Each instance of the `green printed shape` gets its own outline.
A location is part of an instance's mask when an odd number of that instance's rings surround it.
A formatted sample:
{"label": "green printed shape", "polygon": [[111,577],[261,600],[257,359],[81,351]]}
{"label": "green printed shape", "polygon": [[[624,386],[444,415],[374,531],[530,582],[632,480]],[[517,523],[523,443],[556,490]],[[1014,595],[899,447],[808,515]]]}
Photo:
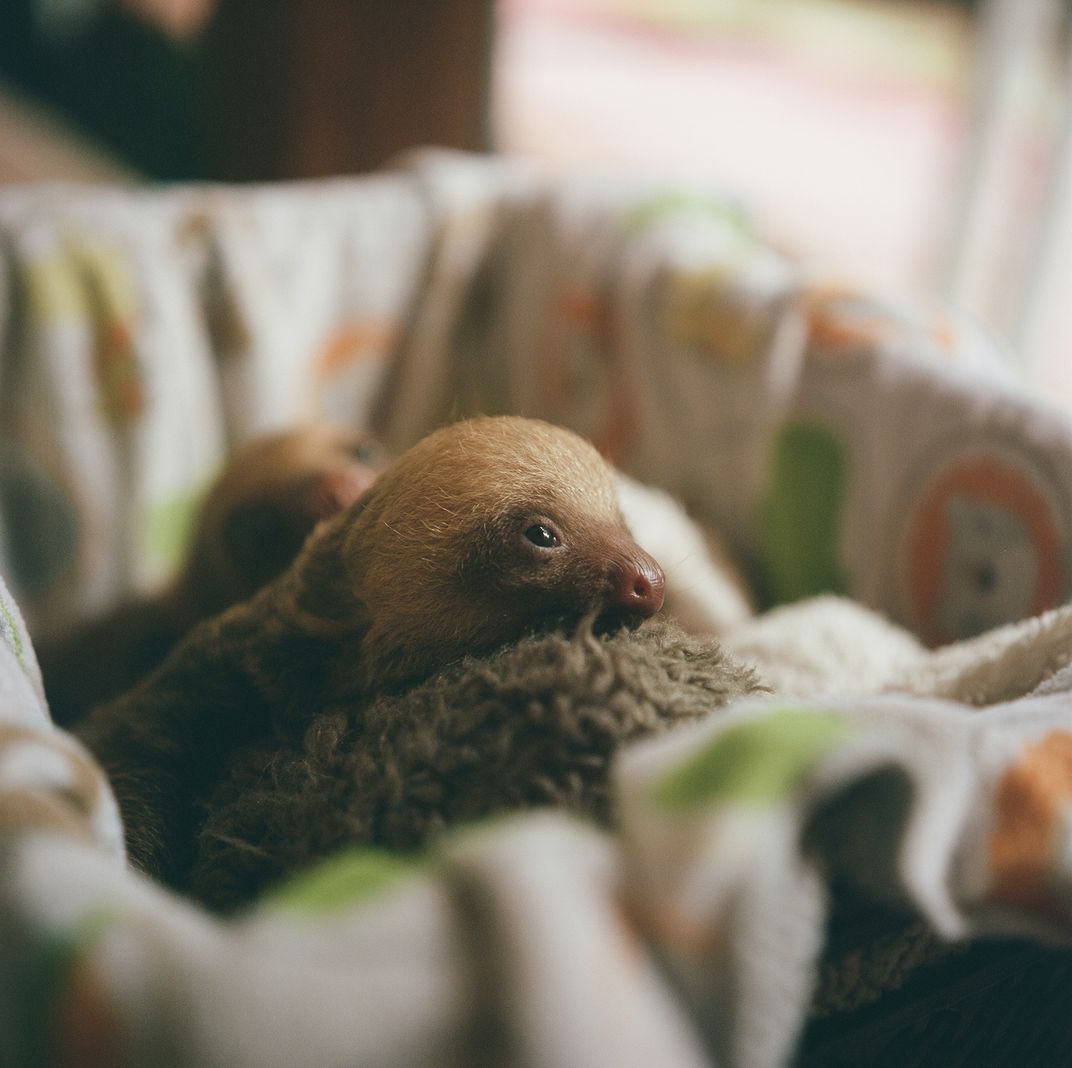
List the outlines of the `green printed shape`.
{"label": "green printed shape", "polygon": [[147,506],[141,526],[142,552],[165,570],[176,571],[189,549],[201,509],[211,488],[225,465],[221,462],[210,464],[205,472],[199,475],[193,483],[193,487]]}
{"label": "green printed shape", "polygon": [[658,806],[676,812],[686,812],[717,803],[732,802],[771,805],[786,801],[818,760],[836,748],[850,729],[844,720],[831,714],[778,709],[761,718],[729,727],[656,784],[651,798]]}
{"label": "green printed shape", "polygon": [[624,227],[627,233],[636,234],[669,216],[681,213],[703,214],[727,225],[743,240],[753,240],[755,236],[747,216],[737,204],[731,201],[704,197],[678,190],[670,190],[643,201],[631,209],[624,218]]}
{"label": "green printed shape", "polygon": [[2,631],[3,637],[12,649],[23,673],[29,675],[29,671],[25,656],[25,649],[21,631],[16,620],[6,597],[0,594],[0,631]]}
{"label": "green printed shape", "polygon": [[300,873],[266,895],[262,900],[267,906],[314,916],[362,905],[385,893],[419,868],[418,860],[379,849],[347,849]]}
{"label": "green printed shape", "polygon": [[839,535],[848,479],[848,457],[842,441],[827,428],[811,423],[789,422],[780,429],[774,441],[769,492],[762,511],[762,567],[767,596],[774,603],[787,603],[824,592],[845,593],[848,585],[837,558]]}
{"label": "green printed shape", "polygon": [[172,497],[155,505],[148,510],[143,530],[144,550],[147,556],[168,572],[176,570],[184,557],[192,535],[199,508],[205,492],[203,487],[194,491]]}

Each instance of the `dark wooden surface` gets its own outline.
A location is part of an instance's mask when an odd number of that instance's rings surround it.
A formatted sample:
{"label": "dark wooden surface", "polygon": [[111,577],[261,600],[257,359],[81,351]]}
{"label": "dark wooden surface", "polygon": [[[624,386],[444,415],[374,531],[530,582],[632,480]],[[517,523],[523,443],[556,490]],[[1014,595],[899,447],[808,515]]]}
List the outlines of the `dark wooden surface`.
{"label": "dark wooden surface", "polygon": [[488,86],[493,27],[493,0],[226,0],[207,34],[204,111],[208,121],[207,168],[214,178],[232,180],[310,177],[368,171],[407,147],[431,143],[476,150],[488,147]]}

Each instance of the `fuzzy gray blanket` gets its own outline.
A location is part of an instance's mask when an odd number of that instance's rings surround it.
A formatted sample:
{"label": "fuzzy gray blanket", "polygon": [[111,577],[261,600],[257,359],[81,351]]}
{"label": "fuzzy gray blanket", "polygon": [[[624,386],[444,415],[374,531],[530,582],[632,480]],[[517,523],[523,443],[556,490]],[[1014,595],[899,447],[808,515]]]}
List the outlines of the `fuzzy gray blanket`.
{"label": "fuzzy gray blanket", "polygon": [[298,743],[260,742],[237,753],[206,807],[187,891],[214,909],[228,909],[249,901],[275,881],[344,845],[365,844],[408,850],[418,848],[445,829],[495,814],[538,806],[560,806],[606,823],[613,818],[607,778],[611,759],[621,745],[703,717],[734,699],[764,689],[754,672],[730,658],[715,641],[692,638],[671,623],[652,622],[637,629],[597,637],[584,626],[573,636],[529,637],[485,658],[466,658],[402,695],[382,696],[365,705],[328,707],[316,716]]}

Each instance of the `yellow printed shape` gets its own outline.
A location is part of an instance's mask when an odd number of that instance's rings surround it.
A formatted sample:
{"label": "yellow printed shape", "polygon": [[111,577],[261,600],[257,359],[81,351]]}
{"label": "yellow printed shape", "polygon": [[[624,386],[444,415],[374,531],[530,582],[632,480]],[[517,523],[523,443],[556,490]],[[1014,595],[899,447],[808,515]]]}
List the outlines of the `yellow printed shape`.
{"label": "yellow printed shape", "polygon": [[702,270],[675,273],[669,280],[667,312],[670,334],[677,342],[697,348],[715,360],[739,369],[746,369],[765,353],[771,329],[769,305],[756,294],[750,294],[733,282],[740,269],[726,265],[715,265]]}
{"label": "yellow printed shape", "polygon": [[22,285],[31,324],[51,325],[69,321],[79,322],[88,319],[88,303],[76,265],[65,247],[47,256],[27,257],[21,272]]}
{"label": "yellow printed shape", "polygon": [[113,423],[129,422],[142,412],[145,400],[143,384],[132,341],[140,321],[140,300],[131,267],[119,249],[94,236],[72,234],[49,255],[30,259],[23,269],[22,278],[32,325],[46,327],[67,324],[83,324],[92,334],[93,363],[101,406],[106,417]]}

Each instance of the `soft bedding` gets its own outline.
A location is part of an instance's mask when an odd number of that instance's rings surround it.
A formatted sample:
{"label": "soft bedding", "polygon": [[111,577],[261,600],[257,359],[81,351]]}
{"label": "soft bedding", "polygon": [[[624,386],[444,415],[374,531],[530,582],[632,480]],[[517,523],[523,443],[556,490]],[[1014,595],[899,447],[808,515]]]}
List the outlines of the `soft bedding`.
{"label": "soft bedding", "polygon": [[[955,947],[1009,936],[1030,946],[1027,970],[1050,975],[1072,933],[1070,609],[1072,422],[1019,391],[991,338],[947,312],[821,284],[780,254],[724,196],[605,176],[548,178],[509,163],[430,154],[369,180],[247,190],[7,190],[0,197],[2,243],[0,462],[3,570],[31,627],[4,592],[0,703],[0,1058],[11,1063],[304,1063],[781,1064],[791,1060],[810,1011],[882,1003]],[[539,415],[583,431],[629,473],[670,490],[727,539],[763,604],[795,603],[733,629],[726,646],[770,676],[776,693],[740,702],[700,724],[627,749],[615,763],[613,833],[546,812],[473,827],[414,857],[343,851],[233,920],[217,920],[128,871],[109,786],[77,744],[49,724],[30,639],[160,582],[180,555],[182,523],[231,444],[310,414],[370,423],[397,450],[446,417],[479,410]],[[1049,1013],[1024,1030],[1009,1056],[1038,1064],[1068,1061],[1066,1029]],[[835,953],[848,899],[896,920],[866,952]],[[935,1038],[922,1018],[913,1048],[946,1064],[973,1053],[970,1037]]]}

